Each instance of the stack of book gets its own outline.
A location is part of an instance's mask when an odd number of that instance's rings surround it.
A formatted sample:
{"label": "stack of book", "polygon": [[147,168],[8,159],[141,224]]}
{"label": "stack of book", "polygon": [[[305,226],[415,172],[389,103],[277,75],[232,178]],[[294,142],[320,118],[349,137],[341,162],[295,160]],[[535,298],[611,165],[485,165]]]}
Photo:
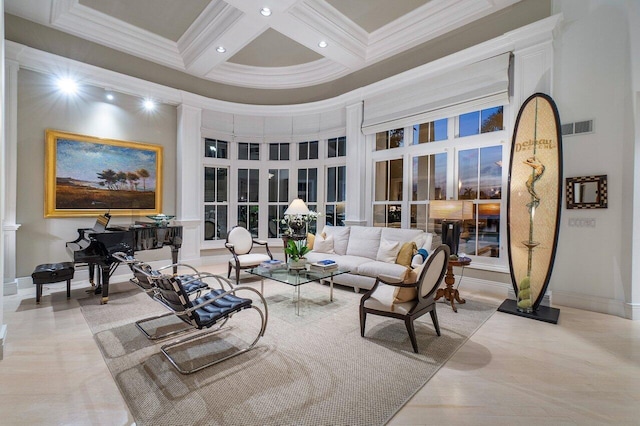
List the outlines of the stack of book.
{"label": "stack of book", "polygon": [[260,268],[268,270],[274,270],[286,267],[286,265],[283,261],[276,259],[272,259],[274,260],[269,260],[262,262],[259,266]]}
{"label": "stack of book", "polygon": [[333,260],[327,259],[326,260],[322,260],[310,264],[310,270],[323,271],[328,271],[335,270],[338,268],[338,264]]}

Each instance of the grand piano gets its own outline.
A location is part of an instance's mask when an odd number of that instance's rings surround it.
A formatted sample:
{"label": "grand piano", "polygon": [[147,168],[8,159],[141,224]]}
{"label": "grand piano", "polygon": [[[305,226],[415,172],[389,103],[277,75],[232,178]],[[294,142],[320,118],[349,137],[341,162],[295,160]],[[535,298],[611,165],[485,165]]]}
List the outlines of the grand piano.
{"label": "grand piano", "polygon": [[79,228],[77,240],[65,243],[67,250],[76,265],[88,265],[90,282],[93,287],[96,267],[100,268],[95,294],[102,294],[101,304],[108,303],[109,279],[120,263],[111,255],[119,251],[133,256],[136,251],[158,249],[170,244],[171,248],[172,263],[177,264],[179,250],[182,244],[182,226],[163,226],[154,223],[136,222],[132,227],[107,227],[111,215],[107,213],[99,216],[93,228]]}

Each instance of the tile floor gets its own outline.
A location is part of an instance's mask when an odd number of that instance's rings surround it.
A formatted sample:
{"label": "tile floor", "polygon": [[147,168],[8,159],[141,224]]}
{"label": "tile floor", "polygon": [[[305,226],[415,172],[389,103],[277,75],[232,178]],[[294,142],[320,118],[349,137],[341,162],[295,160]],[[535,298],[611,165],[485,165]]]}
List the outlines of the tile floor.
{"label": "tile floor", "polygon": [[[547,425],[640,425],[640,322],[561,306],[559,325],[548,324],[498,312],[491,317],[424,387],[391,420],[390,425],[505,425],[524,424]],[[4,350],[4,360],[0,361],[0,425],[130,425],[134,422],[106,366],[74,297],[82,294],[86,286],[74,285],[71,301],[66,300],[63,282],[45,290],[41,306],[35,306],[35,289],[21,289],[17,295],[4,296],[4,322],[9,327]],[[462,294],[480,300],[487,297],[480,294]],[[207,270],[222,273],[216,266]],[[497,305],[499,300],[487,300]],[[444,304],[438,309],[448,309]]]}

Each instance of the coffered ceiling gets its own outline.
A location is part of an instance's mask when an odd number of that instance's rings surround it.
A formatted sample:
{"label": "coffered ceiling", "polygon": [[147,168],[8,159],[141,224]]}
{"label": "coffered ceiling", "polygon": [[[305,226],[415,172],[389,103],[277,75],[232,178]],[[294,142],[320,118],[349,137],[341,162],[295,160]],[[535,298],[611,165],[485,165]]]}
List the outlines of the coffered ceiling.
{"label": "coffered ceiling", "polygon": [[[179,70],[198,77],[229,85],[267,89],[299,88],[330,82],[427,42],[513,4],[518,0],[227,0],[4,0],[6,12],[153,62]],[[263,7],[271,9],[271,16],[260,14]],[[326,47],[320,45],[324,40]]]}

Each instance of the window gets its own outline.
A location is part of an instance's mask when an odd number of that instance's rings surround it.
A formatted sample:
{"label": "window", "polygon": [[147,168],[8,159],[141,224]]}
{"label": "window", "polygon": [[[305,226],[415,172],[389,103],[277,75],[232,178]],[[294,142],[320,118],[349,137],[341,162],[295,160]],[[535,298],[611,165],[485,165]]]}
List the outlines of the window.
{"label": "window", "polygon": [[228,227],[227,219],[228,199],[228,169],[225,167],[205,167],[204,214],[204,236],[205,240],[211,240],[226,239],[226,235]]}
{"label": "window", "polygon": [[[302,168],[298,169],[297,192],[297,197],[303,200],[311,211],[317,211],[318,172],[318,168],[309,168],[307,169]],[[313,221],[308,224],[308,232],[316,233],[317,221]]]}
{"label": "window", "polygon": [[375,199],[373,208],[374,226],[393,227],[401,227],[402,211],[403,189],[403,159],[395,159],[393,160],[376,162],[375,167]]}
{"label": "window", "polygon": [[447,154],[444,153],[413,157],[412,166],[412,185],[410,221],[410,227],[426,230],[428,229],[428,200],[442,200],[447,199]]}
{"label": "window", "polygon": [[299,154],[298,159],[303,160],[318,159],[318,141],[312,141],[308,142],[301,142],[298,144]]}
{"label": "window", "polygon": [[259,187],[259,169],[238,169],[238,225],[244,227],[249,230],[253,237],[258,237]]}
{"label": "window", "polygon": [[238,160],[260,160],[260,143],[238,143]]}
{"label": "window", "polygon": [[472,135],[476,135],[480,133],[488,133],[503,130],[503,107],[501,106],[478,111],[476,111],[465,114],[459,115],[459,137],[463,137]]}
{"label": "window", "polygon": [[289,160],[290,154],[290,143],[269,143],[269,161],[285,160]]}
{"label": "window", "polygon": [[[346,138],[342,137],[308,141],[263,143],[243,142],[228,142],[212,138],[203,139],[203,208],[202,220],[204,248],[216,248],[221,246],[220,240],[224,241],[229,228],[237,225],[245,227],[256,238],[280,238],[283,230],[281,221],[291,200],[297,197],[303,199],[311,211],[322,212],[320,218],[333,225],[344,225],[344,205],[346,194]],[[323,227],[323,222],[309,221],[309,232],[315,232]],[[324,155],[330,151],[334,154],[332,159]]]}
{"label": "window", "polygon": [[228,142],[212,139],[205,139],[205,149],[204,156],[211,158],[217,158],[224,159],[228,158],[227,147],[228,149]]}
{"label": "window", "polygon": [[507,154],[500,143],[507,138],[504,120],[505,106],[496,106],[452,117],[446,117],[405,127],[376,133],[370,155],[373,172],[371,220],[374,226],[389,227],[402,227],[422,229],[440,236],[441,232],[440,220],[430,219],[429,206],[433,200],[469,200],[473,204],[474,218],[464,221],[459,251],[468,255],[483,257],[479,264],[501,265],[506,257],[501,247],[505,212],[503,204],[502,191],[505,180],[502,165]]}
{"label": "window", "polygon": [[344,208],[344,203],[346,199],[346,166],[339,166],[337,167],[327,167],[327,174],[326,199],[325,211],[326,217],[326,224],[334,226],[344,226],[345,213]]}
{"label": "window", "polygon": [[328,158],[342,157],[346,156],[346,137],[341,137],[337,138],[328,139],[328,155],[327,153]]}
{"label": "window", "polygon": [[499,257],[500,253],[500,223],[502,183],[502,146],[491,146],[477,149],[461,150],[458,155],[459,170],[458,183],[459,190],[458,199],[474,200],[475,205],[474,220],[464,220],[460,244],[460,251],[469,254],[480,256]]}
{"label": "window", "polygon": [[413,143],[414,145],[438,141],[445,140],[447,139],[447,131],[448,119],[441,119],[436,121],[421,124],[413,126]]}
{"label": "window", "polygon": [[404,128],[381,132],[376,133],[376,151],[382,150],[396,148],[404,146]]}
{"label": "window", "polygon": [[277,238],[283,230],[281,227],[281,221],[288,205],[289,195],[289,169],[269,169],[269,183],[268,216],[269,223],[268,228],[268,238]]}

